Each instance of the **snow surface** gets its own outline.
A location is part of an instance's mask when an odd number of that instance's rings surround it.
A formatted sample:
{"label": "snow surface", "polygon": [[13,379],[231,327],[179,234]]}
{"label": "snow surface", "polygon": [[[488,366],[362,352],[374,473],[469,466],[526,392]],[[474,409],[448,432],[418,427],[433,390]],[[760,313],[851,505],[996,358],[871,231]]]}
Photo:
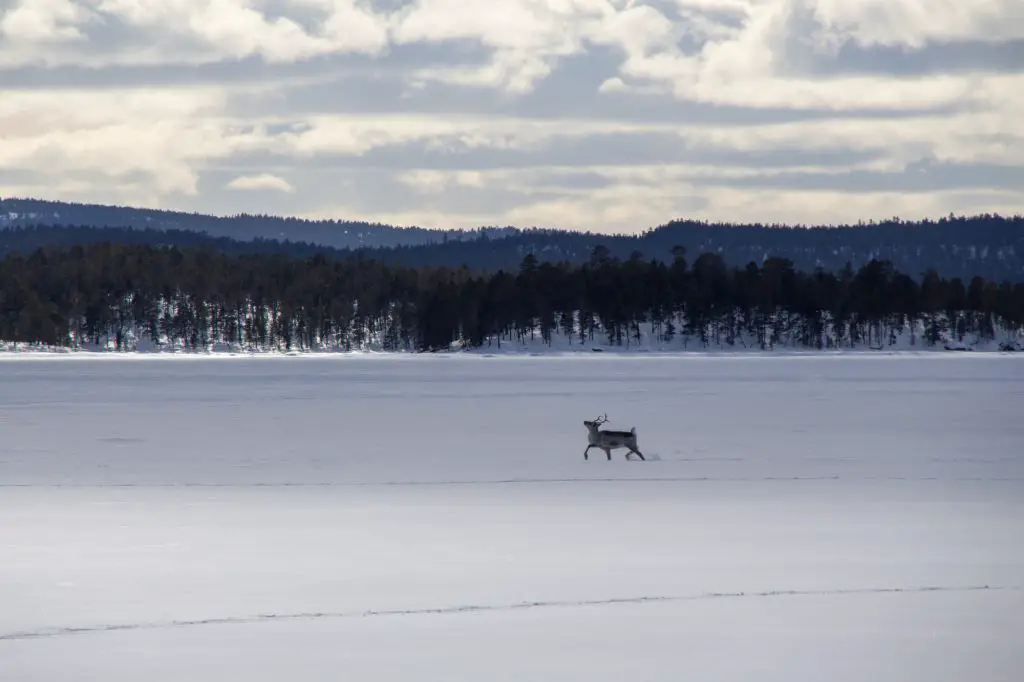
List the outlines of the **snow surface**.
{"label": "snow surface", "polygon": [[[1019,680],[1024,658],[1024,356],[979,354],[748,356],[616,356],[596,354],[571,357],[387,356],[220,357],[62,356],[0,360],[0,680],[494,680],[1002,680]],[[647,463],[581,457],[587,440],[582,420],[607,412],[613,429],[636,426]]]}

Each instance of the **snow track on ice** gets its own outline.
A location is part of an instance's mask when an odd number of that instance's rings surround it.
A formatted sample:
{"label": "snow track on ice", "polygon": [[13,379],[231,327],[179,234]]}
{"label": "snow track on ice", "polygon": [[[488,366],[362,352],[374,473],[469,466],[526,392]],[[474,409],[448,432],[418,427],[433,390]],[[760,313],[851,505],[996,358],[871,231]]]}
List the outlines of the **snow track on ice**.
{"label": "snow track on ice", "polygon": [[1020,591],[1022,587],[978,585],[974,586],[933,586],[856,588],[825,590],[779,590],[756,592],[714,592],[688,595],[627,597],[590,600],[572,600],[532,601],[508,604],[470,605],[428,608],[349,611],[280,613],[217,617],[191,620],[172,620],[44,628],[31,631],[0,633],[0,641],[39,639],[85,634],[222,625],[238,625],[270,622],[431,615],[452,615],[470,613],[497,612],[544,608],[562,608],[725,599],[794,597],[822,597],[882,594],[904,594],[997,591]]}
{"label": "snow track on ice", "polygon": [[933,481],[984,482],[1023,482],[1024,477],[1016,476],[881,476],[824,475],[820,476],[752,476],[748,477],[710,476],[668,477],[636,477],[552,478],[521,478],[466,480],[408,481],[268,482],[223,483],[215,482],[152,482],[80,483],[0,483],[0,488],[58,488],[81,489],[147,488],[325,488],[465,486],[551,484],[580,483],[657,483],[690,482],[791,482],[814,481]]}

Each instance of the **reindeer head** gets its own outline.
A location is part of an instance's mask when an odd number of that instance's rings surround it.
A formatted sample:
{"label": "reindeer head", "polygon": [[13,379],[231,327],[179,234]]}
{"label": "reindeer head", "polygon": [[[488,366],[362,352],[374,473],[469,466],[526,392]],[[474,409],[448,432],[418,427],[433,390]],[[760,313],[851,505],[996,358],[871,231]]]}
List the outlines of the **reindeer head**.
{"label": "reindeer head", "polygon": [[608,421],[607,414],[597,417],[594,421],[586,420],[582,423],[589,429],[596,429]]}

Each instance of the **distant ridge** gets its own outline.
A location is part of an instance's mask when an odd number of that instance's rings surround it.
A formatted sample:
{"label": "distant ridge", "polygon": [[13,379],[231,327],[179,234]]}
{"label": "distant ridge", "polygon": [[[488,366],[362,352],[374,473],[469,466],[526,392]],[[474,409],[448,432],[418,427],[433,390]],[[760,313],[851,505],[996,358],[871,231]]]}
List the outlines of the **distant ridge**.
{"label": "distant ridge", "polygon": [[481,270],[514,269],[528,253],[543,261],[566,261],[577,264],[588,260],[596,247],[604,247],[613,258],[627,259],[636,255],[670,262],[674,248],[683,247],[691,261],[702,253],[717,253],[731,266],[741,267],[773,257],[789,259],[801,270],[857,268],[874,259],[891,261],[898,269],[918,278],[931,268],[945,277],[967,280],[976,275],[992,280],[1024,282],[1024,217],[992,214],[911,221],[894,218],[888,221],[836,226],[710,223],[692,220],[676,220],[634,235],[507,227],[491,227],[468,230],[439,230],[346,220],[315,220],[246,214],[227,217],[169,211],[27,199],[0,199],[0,254],[31,251],[46,244],[66,246],[102,241],[208,247],[229,253],[281,252],[301,259],[319,253],[332,258],[366,257],[413,266],[466,266]]}
{"label": "distant ridge", "polygon": [[441,243],[453,239],[475,239],[486,233],[490,237],[499,237],[520,232],[514,228],[488,227],[475,230],[439,230],[413,226],[403,227],[360,221],[338,220],[314,220],[292,217],[242,213],[226,216],[110,205],[75,203],[26,198],[0,198],[0,228],[37,225],[76,225],[80,226],[193,231],[243,241],[257,239],[313,243],[338,248],[383,248],[396,246]]}

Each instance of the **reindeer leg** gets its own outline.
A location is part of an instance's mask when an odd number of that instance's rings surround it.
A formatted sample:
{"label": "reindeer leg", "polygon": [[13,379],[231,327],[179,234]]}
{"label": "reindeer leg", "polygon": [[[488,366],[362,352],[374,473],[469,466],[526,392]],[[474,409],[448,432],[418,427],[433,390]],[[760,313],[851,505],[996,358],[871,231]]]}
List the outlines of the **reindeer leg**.
{"label": "reindeer leg", "polygon": [[584,452],[584,457],[585,461],[588,460],[588,454],[589,450],[593,447],[592,445],[588,445]]}
{"label": "reindeer leg", "polygon": [[[631,453],[632,452],[639,456],[640,460],[645,461],[646,461],[644,456],[643,455],[639,450],[635,449],[631,449]],[[628,452],[627,454],[627,460],[628,458]]]}
{"label": "reindeer leg", "polygon": [[605,450],[607,456],[607,460],[610,461],[611,461],[612,457],[611,454],[611,450],[607,448],[603,449]]}

